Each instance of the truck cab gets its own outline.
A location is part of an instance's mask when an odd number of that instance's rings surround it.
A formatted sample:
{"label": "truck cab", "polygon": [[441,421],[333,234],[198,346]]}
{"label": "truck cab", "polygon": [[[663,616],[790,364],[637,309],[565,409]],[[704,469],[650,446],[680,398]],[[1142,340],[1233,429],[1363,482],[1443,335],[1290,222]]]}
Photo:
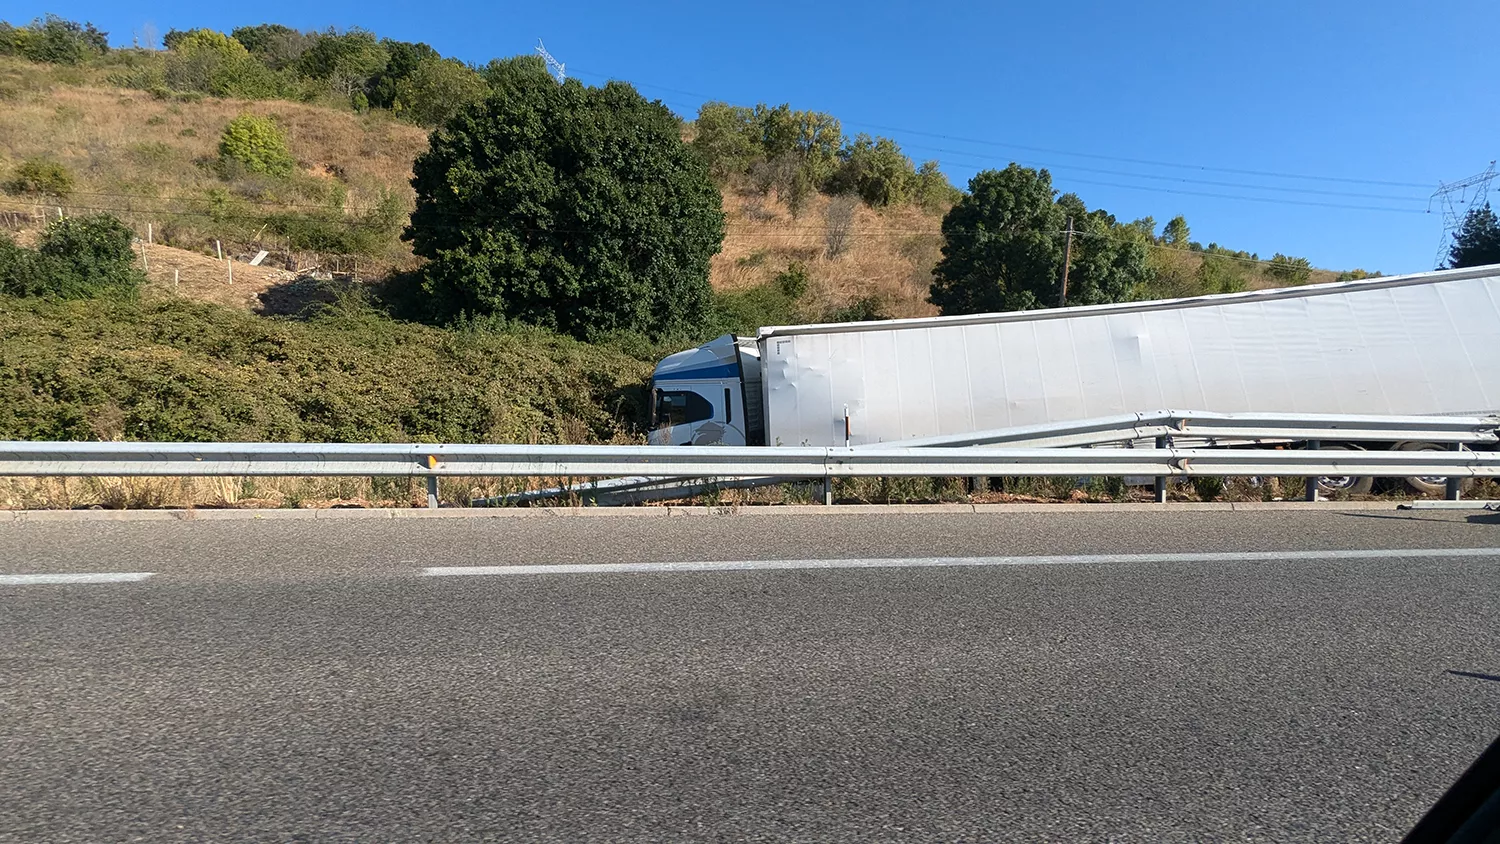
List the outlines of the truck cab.
{"label": "truck cab", "polygon": [[668,356],[656,366],[652,381],[649,443],[653,445],[762,445],[759,355],[753,340],[742,342],[732,335],[725,334],[699,347]]}

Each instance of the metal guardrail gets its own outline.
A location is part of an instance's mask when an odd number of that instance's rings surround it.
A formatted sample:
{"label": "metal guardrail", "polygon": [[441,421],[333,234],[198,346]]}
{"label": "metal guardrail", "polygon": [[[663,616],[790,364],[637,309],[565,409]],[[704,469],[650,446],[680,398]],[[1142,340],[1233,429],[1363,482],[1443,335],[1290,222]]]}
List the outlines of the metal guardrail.
{"label": "metal guardrail", "polygon": [[[1320,476],[1447,477],[1500,476],[1500,453],[1465,450],[1465,443],[1494,442],[1500,421],[1493,417],[1398,417],[1303,415],[1244,415],[1159,411],[1068,423],[903,442],[899,447],[704,447],[529,445],[59,442],[0,442],[0,476],[387,476],[428,478],[429,502],[435,506],[436,478],[443,476],[507,476],[585,478],[633,477],[615,482],[621,491],[670,479],[723,479],[723,485],[745,486],[788,479],[853,477],[1018,476]],[[1226,441],[1417,441],[1451,445],[1451,451],[1273,450],[1173,446],[1177,436],[1207,443]],[[1145,438],[1159,447],[1096,448],[1107,443],[1130,445]]]}
{"label": "metal guardrail", "polygon": [[1500,476],[1500,452],[1450,451],[1331,451],[1192,448],[961,448],[707,447],[534,445],[183,443],[78,442],[0,442],[0,476],[501,476],[606,477],[630,474],[685,478],[772,475],[791,478],[1004,475],[1067,476],[1087,475],[1210,476],[1292,475],[1409,476]]}
{"label": "metal guardrail", "polygon": [[1198,411],[1159,410],[1082,420],[907,440],[900,445],[914,447],[1014,445],[1032,447],[1069,447],[1152,440],[1162,436],[1191,440],[1253,442],[1318,440],[1355,442],[1408,441],[1444,444],[1496,442],[1500,416],[1405,416],[1267,413],[1226,414]]}
{"label": "metal guardrail", "polygon": [[[1183,446],[1332,441],[1339,442],[1416,442],[1452,445],[1496,442],[1500,416],[1422,416],[1261,413],[1224,414],[1200,411],[1159,410],[1146,412],[901,441],[890,446],[909,447],[982,447],[999,446],[1049,448],[1147,444],[1167,446],[1177,443]],[[715,477],[708,480],[685,481],[677,477],[656,475],[615,478],[572,486],[528,491],[482,501],[486,504],[518,504],[574,494],[599,505],[633,504],[673,498],[690,497],[712,491],[772,485],[796,479],[770,476]],[[877,448],[881,445],[859,445],[857,449]]]}

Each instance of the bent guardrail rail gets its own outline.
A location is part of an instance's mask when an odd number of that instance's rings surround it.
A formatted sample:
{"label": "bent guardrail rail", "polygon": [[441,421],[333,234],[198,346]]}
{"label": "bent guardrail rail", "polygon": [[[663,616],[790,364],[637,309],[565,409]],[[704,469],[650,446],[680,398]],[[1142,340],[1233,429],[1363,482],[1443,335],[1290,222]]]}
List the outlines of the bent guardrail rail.
{"label": "bent guardrail rail", "polygon": [[967,476],[1091,476],[1095,475],[1174,476],[1423,476],[1457,478],[1500,475],[1500,452],[1453,451],[1336,451],[1194,448],[838,447],[713,447],[538,445],[214,443],[55,442],[0,442],[0,476],[388,476],[429,478],[429,502],[435,506],[435,479],[444,476],[610,477],[624,475],[678,478],[793,478]]}

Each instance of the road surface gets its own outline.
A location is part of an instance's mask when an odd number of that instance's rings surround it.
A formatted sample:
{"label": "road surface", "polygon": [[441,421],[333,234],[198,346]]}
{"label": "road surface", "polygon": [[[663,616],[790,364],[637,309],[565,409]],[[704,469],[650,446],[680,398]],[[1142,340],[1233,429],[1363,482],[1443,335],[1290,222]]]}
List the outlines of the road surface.
{"label": "road surface", "polygon": [[1470,513],[1083,513],[644,516],[0,523],[0,842],[549,840],[982,841],[1396,840],[1500,730],[1500,516]]}

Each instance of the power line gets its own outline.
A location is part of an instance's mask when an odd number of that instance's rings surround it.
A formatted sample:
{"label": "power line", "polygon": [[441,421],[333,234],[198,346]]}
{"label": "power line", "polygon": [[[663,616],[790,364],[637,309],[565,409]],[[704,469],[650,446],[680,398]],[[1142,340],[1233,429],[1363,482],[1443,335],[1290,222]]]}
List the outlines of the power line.
{"label": "power line", "polygon": [[[1009,149],[1014,149],[1053,155],[1111,161],[1149,166],[1256,176],[1282,179],[1429,189],[1432,183],[1425,183],[1306,174],[1173,162],[1094,153],[1078,152],[985,139],[973,138],[839,118],[841,124],[866,127],[872,129]],[[706,94],[631,80],[632,85],[698,98],[706,102],[724,100]],[[589,76],[607,79],[619,78],[590,71],[574,71]]]}
{"label": "power line", "polygon": [[[1142,173],[1069,164],[1052,165],[1032,160],[1008,159],[1015,163],[1027,166],[1046,168],[1050,171],[1076,171],[1154,180],[1223,187],[1328,196],[1416,202],[1425,202],[1428,198],[1406,195],[1376,194],[1342,191],[1332,191],[1313,188],[1272,185],[1259,185],[1240,182],[1228,182],[1169,175]],[[971,151],[955,150],[918,144],[912,145],[908,144],[904,148],[965,156],[973,159],[962,163],[989,165],[1005,159],[987,158]]]}

